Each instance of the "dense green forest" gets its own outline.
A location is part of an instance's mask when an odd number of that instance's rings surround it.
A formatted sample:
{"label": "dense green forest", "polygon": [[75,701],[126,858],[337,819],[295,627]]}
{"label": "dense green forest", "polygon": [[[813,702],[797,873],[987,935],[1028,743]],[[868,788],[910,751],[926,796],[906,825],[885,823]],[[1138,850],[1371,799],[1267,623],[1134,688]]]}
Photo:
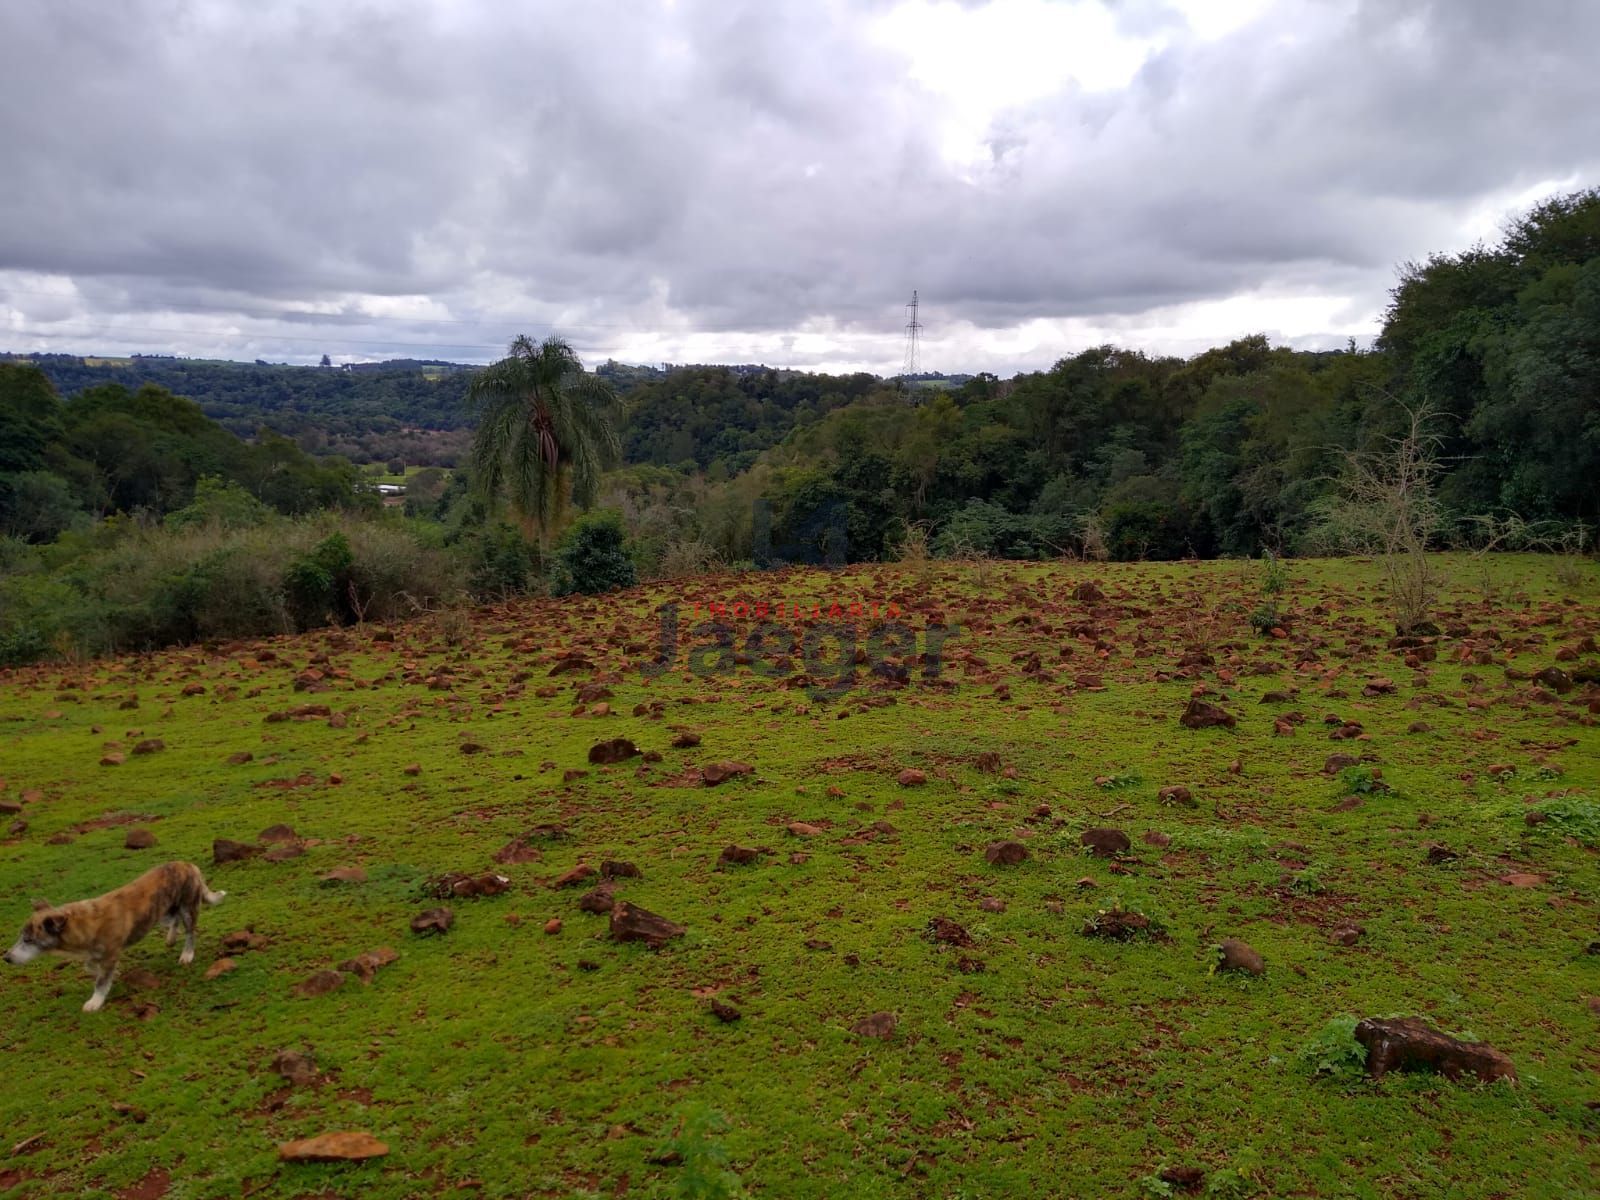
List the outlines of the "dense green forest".
{"label": "dense green forest", "polygon": [[[1352,455],[1380,450],[1424,412],[1444,541],[1478,538],[1490,520],[1574,544],[1600,517],[1600,191],[1551,198],[1511,223],[1499,243],[1404,264],[1375,346],[1300,353],[1253,335],[1184,360],[1101,345],[1005,381],[988,374],[927,382],[738,367],[631,368],[608,362],[587,378],[607,400],[606,446],[602,486],[601,505],[617,511],[627,556],[647,576],[798,557],[870,560],[916,551],[968,556],[1165,558],[1331,550],[1322,519]],[[515,528],[498,497],[472,485],[473,390],[486,373],[445,363],[405,362],[338,369],[151,359],[10,358],[0,369],[0,656],[26,658],[64,644],[99,649],[363,614],[404,570],[393,561],[374,574],[365,599],[333,539],[370,525],[388,528],[385,554],[432,563],[426,597],[496,594],[544,585],[559,529]],[[212,538],[172,560],[183,586],[151,580],[138,605],[173,604],[208,593],[192,555],[238,559],[246,532],[279,522],[275,565],[252,618],[110,619],[103,566],[127,539]],[[403,512],[382,513],[354,463],[393,460],[454,469],[414,489]],[[293,601],[283,572],[328,580],[317,603]],[[574,464],[551,454],[552,480]]]}

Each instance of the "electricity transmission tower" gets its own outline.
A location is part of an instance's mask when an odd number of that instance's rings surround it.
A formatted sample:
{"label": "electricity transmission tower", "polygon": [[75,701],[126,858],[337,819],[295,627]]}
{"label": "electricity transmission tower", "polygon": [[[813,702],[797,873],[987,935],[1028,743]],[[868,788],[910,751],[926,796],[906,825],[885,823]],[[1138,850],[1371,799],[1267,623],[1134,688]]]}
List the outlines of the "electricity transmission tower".
{"label": "electricity transmission tower", "polygon": [[918,373],[918,359],[919,345],[922,326],[918,319],[918,294],[914,289],[912,299],[906,306],[908,320],[905,326],[905,354],[902,374],[907,377]]}

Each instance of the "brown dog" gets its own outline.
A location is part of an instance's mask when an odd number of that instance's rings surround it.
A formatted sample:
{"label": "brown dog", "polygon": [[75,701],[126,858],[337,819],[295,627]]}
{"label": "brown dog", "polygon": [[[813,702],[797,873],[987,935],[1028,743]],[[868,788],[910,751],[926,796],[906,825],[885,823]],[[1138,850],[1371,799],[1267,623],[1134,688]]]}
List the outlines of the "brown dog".
{"label": "brown dog", "polygon": [[81,961],[95,978],[94,992],[82,1008],[86,1013],[100,1010],[111,988],[121,953],[159,924],[165,928],[169,946],[181,927],[186,935],[179,962],[186,965],[193,961],[197,919],[200,903],[219,904],[227,893],[209,891],[199,868],[190,863],[170,862],[152,869],[129,884],[99,897],[57,907],[37,903],[17,942],[4,955],[5,962],[20,966],[46,952]]}

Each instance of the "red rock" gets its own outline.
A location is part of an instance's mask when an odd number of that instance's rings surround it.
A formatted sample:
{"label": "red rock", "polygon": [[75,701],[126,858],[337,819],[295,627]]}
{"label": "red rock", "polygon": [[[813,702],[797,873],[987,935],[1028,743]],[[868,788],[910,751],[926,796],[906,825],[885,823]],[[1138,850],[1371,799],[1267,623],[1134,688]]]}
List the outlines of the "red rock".
{"label": "red rock", "polygon": [[975,944],[969,932],[954,920],[937,915],[929,921],[926,932],[929,938],[935,942],[971,949]]}
{"label": "red rock", "polygon": [[1263,957],[1245,942],[1237,939],[1225,939],[1219,946],[1219,959],[1216,970],[1220,971],[1237,971],[1257,976],[1263,975],[1265,968]]}
{"label": "red rock", "polygon": [[367,1160],[388,1155],[389,1147],[368,1133],[360,1131],[336,1131],[281,1144],[278,1148],[280,1161],[299,1163],[319,1163]]}
{"label": "red rock", "polygon": [[378,970],[398,960],[398,953],[389,946],[381,946],[357,956],[340,964],[338,970],[357,976],[363,984],[370,984]]}
{"label": "red rock", "polygon": [[403,774],[414,777],[420,775],[422,769],[420,763],[414,763],[409,764],[403,768]]}
{"label": "red rock", "polygon": [[241,751],[230,755],[226,761],[228,765],[234,766],[243,765],[253,761],[254,757],[253,753],[248,751]]}
{"label": "red rock", "polygon": [[449,908],[442,907],[425,910],[413,917],[410,923],[411,932],[419,935],[442,934],[449,931],[453,927],[454,917],[453,913]]}
{"label": "red rock", "polygon": [[671,743],[674,748],[683,749],[692,748],[701,744],[701,735],[693,732],[683,731],[675,735]]}
{"label": "red rock", "polygon": [[704,783],[709,786],[715,786],[730,778],[753,773],[754,768],[750,765],[739,761],[730,760],[710,764],[701,769],[701,776]]}
{"label": "red rock", "polygon": [[686,928],[626,901],[619,901],[611,911],[610,934],[615,940],[622,941],[642,940],[652,948],[659,948],[671,939],[683,936],[687,932]]}
{"label": "red rock", "polygon": [[131,753],[135,755],[146,755],[155,753],[165,749],[165,742],[158,738],[142,740],[133,746]]}
{"label": "red rock", "polygon": [[1390,1070],[1434,1070],[1452,1079],[1469,1074],[1487,1083],[1500,1079],[1516,1079],[1515,1067],[1509,1057],[1485,1043],[1467,1042],[1452,1037],[1415,1018],[1368,1018],[1356,1024],[1355,1039],[1368,1049],[1367,1071],[1374,1078],[1380,1078]]}
{"label": "red rock", "polygon": [[359,884],[367,882],[368,876],[364,869],[358,866],[334,868],[320,877],[319,882],[325,885],[354,884]]}
{"label": "red rock", "polygon": [[1183,785],[1170,785],[1159,789],[1158,798],[1162,804],[1179,804],[1187,806],[1193,806],[1193,797],[1190,789]]}
{"label": "red rock", "polygon": [[544,924],[544,932],[548,935],[560,934],[562,927],[562,921],[558,918],[551,918]]}
{"label": "red rock", "polygon": [[755,861],[759,858],[761,853],[758,849],[730,844],[723,849],[718,860],[718,866],[737,865],[744,865]]}
{"label": "red rock", "polygon": [[271,1069],[294,1086],[306,1086],[314,1082],[318,1073],[313,1059],[308,1055],[296,1051],[286,1050],[277,1054],[269,1065]]}
{"label": "red rock", "polygon": [[100,765],[104,767],[111,767],[123,765],[125,761],[125,756],[120,752],[113,751],[104,754],[100,760]]}
{"label": "red rock", "polygon": [[903,787],[919,786],[926,783],[927,777],[924,771],[914,768],[908,768],[901,771],[897,777],[897,783]]}
{"label": "red rock", "polygon": [[1096,856],[1110,858],[1128,851],[1131,847],[1131,841],[1124,831],[1111,828],[1092,828],[1080,834],[1080,843]]}
{"label": "red rock", "polygon": [[989,843],[985,851],[985,860],[994,865],[1015,865],[1022,862],[1028,858],[1028,851],[1021,843],[1013,840],[1000,840]]}
{"label": "red rock", "polygon": [[819,835],[824,831],[816,826],[804,822],[794,821],[785,826],[790,834],[797,837],[807,838]]}
{"label": "red rock", "polygon": [[588,761],[592,764],[614,764],[639,755],[640,751],[629,738],[619,737],[597,743],[591,747],[588,753]]}
{"label": "red rock", "polygon": [[596,874],[595,868],[585,863],[580,863],[551,882],[550,887],[556,889],[574,886],[587,880]]}
{"label": "red rock", "polygon": [[324,995],[340,987],[345,980],[345,976],[338,971],[332,970],[320,970],[303,981],[293,989],[294,994],[303,998],[310,998]]}
{"label": "red rock", "polygon": [[860,1037],[877,1039],[887,1041],[893,1037],[897,1024],[897,1016],[888,1012],[878,1012],[861,1019],[851,1026],[851,1032]]}
{"label": "red rock", "polygon": [[224,957],[216,960],[204,973],[203,977],[207,980],[215,979],[236,969],[237,965],[236,960],[230,957]]}
{"label": "red rock", "polygon": [[1510,872],[1500,877],[1499,881],[1512,887],[1519,888],[1530,888],[1538,886],[1545,882],[1545,877],[1540,875],[1526,872]]}
{"label": "red rock", "polygon": [[294,842],[298,840],[298,836],[291,826],[284,824],[275,824],[264,829],[258,836],[258,841],[264,843],[273,843]]}
{"label": "red rock", "polygon": [[141,828],[134,828],[129,830],[125,836],[124,847],[131,850],[139,850],[153,848],[157,843],[156,837],[150,830]]}
{"label": "red rock", "polygon": [[262,847],[226,839],[216,839],[213,843],[213,860],[217,865],[246,859],[261,853]]}
{"label": "red rock", "polygon": [[1198,729],[1219,726],[1233,728],[1238,721],[1235,717],[1218,706],[1193,697],[1180,717],[1180,722],[1185,728]]}

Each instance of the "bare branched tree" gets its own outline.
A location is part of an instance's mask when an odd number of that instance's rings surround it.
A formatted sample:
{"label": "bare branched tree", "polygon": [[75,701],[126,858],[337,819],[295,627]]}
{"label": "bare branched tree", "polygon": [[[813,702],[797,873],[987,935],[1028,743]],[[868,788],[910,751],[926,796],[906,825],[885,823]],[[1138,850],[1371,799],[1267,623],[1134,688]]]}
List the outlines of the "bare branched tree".
{"label": "bare branched tree", "polygon": [[1325,539],[1348,551],[1380,555],[1384,566],[1387,596],[1398,634],[1413,634],[1428,630],[1441,583],[1429,557],[1429,546],[1445,526],[1444,512],[1436,497],[1435,485],[1442,469],[1438,456],[1443,439],[1429,428],[1437,415],[1427,403],[1406,410],[1408,421],[1404,434],[1389,438],[1380,450],[1347,452],[1337,491],[1322,507],[1319,531]]}

